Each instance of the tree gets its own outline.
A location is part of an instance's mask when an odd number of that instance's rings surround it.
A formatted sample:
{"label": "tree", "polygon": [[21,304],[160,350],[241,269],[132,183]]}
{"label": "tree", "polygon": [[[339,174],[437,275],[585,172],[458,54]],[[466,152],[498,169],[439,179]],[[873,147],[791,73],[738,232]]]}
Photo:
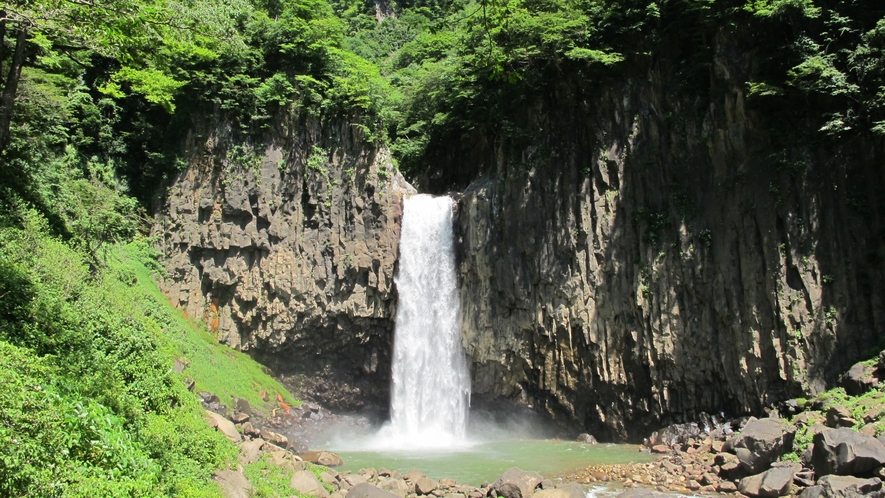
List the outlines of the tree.
{"label": "tree", "polygon": [[8,144],[14,104],[23,68],[28,65],[52,68],[58,65],[59,58],[69,58],[85,68],[96,55],[111,59],[114,70],[100,90],[115,97],[124,97],[127,88],[171,112],[174,108],[174,95],[185,82],[175,78],[170,71],[170,61],[177,57],[214,60],[220,49],[229,50],[241,42],[234,26],[238,13],[252,9],[247,2],[236,0],[224,3],[212,1],[178,3],[173,0],[51,0],[40,2],[15,0],[0,10],[0,76],[5,60],[10,60],[0,95],[0,155]]}

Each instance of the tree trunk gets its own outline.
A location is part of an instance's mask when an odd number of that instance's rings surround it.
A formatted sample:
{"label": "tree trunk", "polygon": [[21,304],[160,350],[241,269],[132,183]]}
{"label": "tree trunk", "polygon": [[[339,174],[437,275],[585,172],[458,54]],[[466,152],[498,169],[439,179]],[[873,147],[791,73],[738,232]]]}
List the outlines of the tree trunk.
{"label": "tree trunk", "polygon": [[0,20],[0,29],[0,78],[2,78],[3,72],[3,65],[5,61],[6,55],[5,45],[6,31],[6,19],[5,21],[6,14],[5,10],[0,10]]}
{"label": "tree trunk", "polygon": [[0,99],[0,154],[2,154],[8,144],[10,136],[10,127],[15,99],[19,82],[26,57],[27,33],[25,29],[19,28],[18,30],[15,49],[9,69],[6,81]]}

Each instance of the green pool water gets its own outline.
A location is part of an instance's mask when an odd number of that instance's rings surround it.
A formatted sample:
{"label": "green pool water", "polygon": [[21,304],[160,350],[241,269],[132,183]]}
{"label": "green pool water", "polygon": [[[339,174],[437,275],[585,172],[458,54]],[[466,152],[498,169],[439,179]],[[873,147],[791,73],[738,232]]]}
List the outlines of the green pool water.
{"label": "green pool water", "polygon": [[342,449],[336,451],[346,463],[337,469],[356,471],[362,468],[385,468],[405,473],[413,469],[420,470],[432,478],[454,478],[460,483],[478,486],[484,481],[492,482],[507,469],[514,467],[536,471],[546,476],[595,464],[618,464],[652,461],[654,456],[637,451],[637,445],[587,444],[557,440],[515,439],[482,442],[453,451],[409,451],[395,450],[373,451],[350,451]]}

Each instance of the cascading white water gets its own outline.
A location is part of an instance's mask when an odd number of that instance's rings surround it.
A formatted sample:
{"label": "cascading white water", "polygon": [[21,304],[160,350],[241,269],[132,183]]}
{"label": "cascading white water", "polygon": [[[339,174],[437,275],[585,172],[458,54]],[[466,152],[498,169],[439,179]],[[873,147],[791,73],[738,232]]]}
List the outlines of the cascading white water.
{"label": "cascading white water", "polygon": [[399,270],[395,280],[399,295],[395,329],[395,338],[392,374],[391,423],[384,436],[392,445],[416,448],[449,447],[464,442],[470,393],[470,378],[460,337],[459,306],[455,268],[453,225],[453,200],[448,197],[434,197],[427,195],[415,195],[405,200],[401,234]]}

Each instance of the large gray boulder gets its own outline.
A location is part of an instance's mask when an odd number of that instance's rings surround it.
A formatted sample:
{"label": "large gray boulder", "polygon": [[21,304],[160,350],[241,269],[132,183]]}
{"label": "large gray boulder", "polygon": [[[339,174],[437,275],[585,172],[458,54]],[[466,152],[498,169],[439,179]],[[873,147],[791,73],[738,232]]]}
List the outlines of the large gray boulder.
{"label": "large gray boulder", "polygon": [[799,496],[802,498],[851,498],[863,496],[873,498],[881,498],[883,495],[881,482],[878,478],[864,479],[851,476],[847,476],[827,475],[819,479],[817,485],[806,488]]}
{"label": "large gray boulder", "polygon": [[786,421],[772,418],[758,419],[751,418],[738,436],[733,439],[733,448],[743,468],[750,474],[757,474],[765,470],[782,455],[792,450],[792,445],[796,429]]}
{"label": "large gray boulder", "polygon": [[829,474],[848,475],[863,475],[872,472],[876,467],[885,464],[885,444],[872,437],[847,428],[825,430],[815,435],[813,441],[812,465],[817,475],[821,476]]}
{"label": "large gray boulder", "polygon": [[399,498],[398,496],[367,483],[362,483],[355,486],[348,491],[345,498]]}
{"label": "large gray boulder", "polygon": [[524,471],[516,467],[513,467],[500,476],[492,485],[490,489],[490,496],[502,496],[505,498],[527,498],[531,497],[534,491],[543,480],[542,476],[536,472],[530,471]]}

